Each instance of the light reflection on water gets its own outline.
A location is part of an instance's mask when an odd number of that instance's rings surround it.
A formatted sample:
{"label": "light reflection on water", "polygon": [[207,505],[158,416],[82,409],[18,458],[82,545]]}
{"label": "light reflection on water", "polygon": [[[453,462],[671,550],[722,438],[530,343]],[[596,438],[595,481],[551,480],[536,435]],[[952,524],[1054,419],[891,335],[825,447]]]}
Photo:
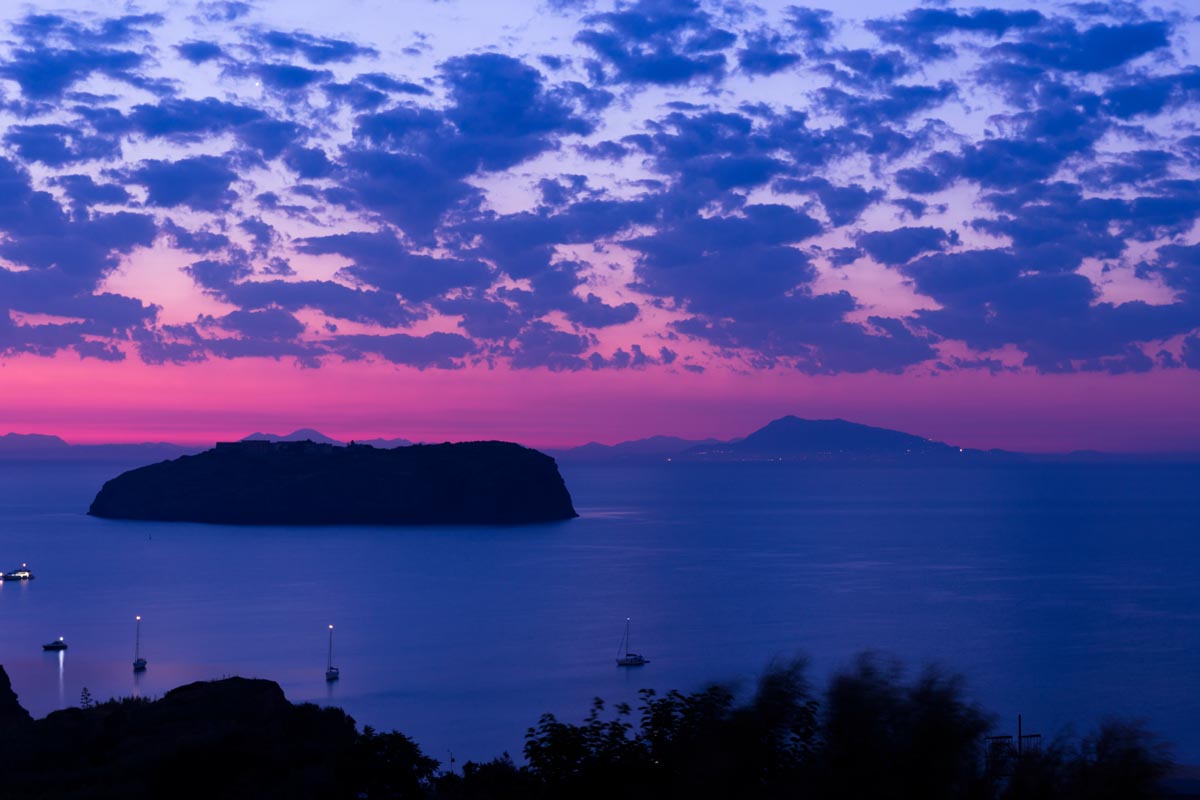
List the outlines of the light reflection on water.
{"label": "light reflection on water", "polygon": [[[915,663],[937,660],[965,672],[981,703],[1006,717],[1020,713],[1047,736],[1069,721],[1085,727],[1104,712],[1138,714],[1176,742],[1181,760],[1200,762],[1200,737],[1181,698],[1200,669],[1200,504],[1197,467],[1038,467],[961,470],[806,469],[774,465],[674,465],[610,468],[566,467],[563,473],[584,516],[568,523],[518,528],[243,528],[102,521],[81,514],[100,484],[123,468],[113,464],[0,465],[0,569],[27,561],[38,578],[28,583],[0,583],[0,657],[23,704],[38,716],[77,702],[85,685],[97,701],[114,696],[156,697],[185,682],[235,675],[276,679],[293,700],[340,704],[361,723],[404,730],[437,759],[453,749],[458,761],[520,751],[524,730],[546,710],[578,719],[597,695],[611,702],[635,701],[640,687],[693,689],[707,679],[752,678],[770,659],[807,651],[818,678],[865,648],[885,649]],[[617,670],[611,661],[627,616],[633,617],[637,646],[653,663],[638,670]],[[146,673],[132,673],[133,615],[141,614]],[[329,623],[336,623],[339,682],[325,682]],[[39,646],[61,634],[72,646],[53,666]]]}

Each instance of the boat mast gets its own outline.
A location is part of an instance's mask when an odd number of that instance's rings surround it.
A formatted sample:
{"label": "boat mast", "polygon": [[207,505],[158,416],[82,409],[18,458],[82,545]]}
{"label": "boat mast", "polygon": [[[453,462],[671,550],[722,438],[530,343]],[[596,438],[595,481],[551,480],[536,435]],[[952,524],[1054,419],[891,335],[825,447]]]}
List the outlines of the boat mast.
{"label": "boat mast", "polygon": [[332,669],[333,632],[333,627],[334,627],[331,623],[329,626],[329,641],[328,660],[328,664],[327,669]]}
{"label": "boat mast", "polygon": [[630,618],[627,617],[626,622],[626,627],[618,653],[619,658],[629,653],[630,649]]}
{"label": "boat mast", "polygon": [[135,662],[140,659],[140,614],[135,617],[136,622],[135,645]]}

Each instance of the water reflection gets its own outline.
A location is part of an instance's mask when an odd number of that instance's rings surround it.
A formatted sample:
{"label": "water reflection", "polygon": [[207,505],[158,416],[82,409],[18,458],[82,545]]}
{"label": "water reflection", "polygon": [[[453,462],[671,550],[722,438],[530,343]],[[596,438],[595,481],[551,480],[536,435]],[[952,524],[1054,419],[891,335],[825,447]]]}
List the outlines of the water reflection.
{"label": "water reflection", "polygon": [[64,677],[65,671],[65,650],[60,650],[56,653],[58,665],[58,704],[59,708],[66,708],[65,695],[65,681]]}

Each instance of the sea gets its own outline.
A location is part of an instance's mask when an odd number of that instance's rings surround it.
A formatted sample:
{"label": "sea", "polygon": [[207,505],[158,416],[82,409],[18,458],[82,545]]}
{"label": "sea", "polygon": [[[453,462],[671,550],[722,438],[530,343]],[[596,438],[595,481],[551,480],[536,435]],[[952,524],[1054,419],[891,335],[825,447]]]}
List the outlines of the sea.
{"label": "sea", "polygon": [[[712,682],[732,683],[748,693],[769,665],[804,656],[816,687],[865,651],[900,660],[913,675],[930,664],[964,675],[969,698],[994,714],[997,733],[1014,733],[1019,714],[1026,734],[1083,735],[1108,715],[1139,719],[1172,746],[1179,763],[1200,763],[1196,694],[1200,674],[1200,465],[1031,464],[958,467],[832,467],[773,463],[562,465],[580,518],[560,523],[511,527],[246,527],[100,520],[85,515],[95,492],[127,462],[0,462],[0,568],[29,564],[34,581],[0,583],[0,659],[22,704],[38,717],[90,698],[156,697],[181,684],[236,675],[276,680],[292,701],[341,706],[362,726],[402,731],[445,767],[508,753],[520,762],[525,733],[545,713],[581,721],[595,699],[635,703],[642,688],[696,690]],[[651,660],[645,667],[619,668],[614,664],[628,617],[632,648]],[[132,672],[138,614],[146,672]],[[330,624],[339,682],[326,684]],[[44,653],[41,645],[62,636],[70,649]]]}

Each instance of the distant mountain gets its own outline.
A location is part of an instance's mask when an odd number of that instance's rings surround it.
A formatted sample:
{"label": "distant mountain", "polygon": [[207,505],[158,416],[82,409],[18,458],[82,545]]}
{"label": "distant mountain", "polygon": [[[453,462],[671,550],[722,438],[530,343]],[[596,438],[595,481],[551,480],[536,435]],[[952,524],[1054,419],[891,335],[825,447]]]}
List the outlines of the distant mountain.
{"label": "distant mountain", "polygon": [[669,436],[655,436],[647,438],[624,442],[613,445],[605,445],[594,442],[574,448],[544,451],[564,463],[580,462],[607,462],[660,461],[682,453],[690,448],[721,443],[716,439],[692,440]]}
{"label": "distant mountain", "polygon": [[0,436],[0,459],[9,460],[109,460],[116,461],[147,462],[176,458],[183,455],[199,452],[204,447],[190,447],[166,443],[104,444],[92,445],[72,445],[57,436],[41,434],[25,434],[9,433]]}
{"label": "distant mountain", "polygon": [[723,441],[717,439],[691,440],[667,436],[657,436],[609,446],[593,443],[570,449],[545,451],[563,463],[619,463],[665,461],[744,461],[779,460],[839,463],[856,462],[892,462],[941,460],[960,463],[965,459],[1022,459],[1019,454],[961,448],[899,431],[859,424],[840,419],[811,420],[787,416],[775,420],[745,437]]}
{"label": "distant mountain", "polygon": [[242,441],[260,441],[285,442],[312,441],[316,443],[341,445],[345,443],[327,436],[313,429],[302,428],[285,435],[257,432],[251,434],[243,438]]}
{"label": "distant mountain", "polygon": [[[257,432],[243,438],[242,441],[259,441],[286,442],[311,441],[322,444],[345,445],[349,443],[325,435],[315,429],[303,428],[284,435]],[[354,440],[354,444],[366,445],[379,449],[391,449],[396,447],[411,446],[414,442],[401,438],[386,439],[381,437],[367,440]]]}
{"label": "distant mountain", "polygon": [[848,460],[909,459],[945,458],[962,455],[968,451],[947,444],[894,430],[869,426],[840,419],[824,420],[810,420],[792,416],[785,416],[770,423],[739,441],[691,447],[682,454],[685,458],[709,460],[749,460],[772,459],[832,461]]}
{"label": "distant mountain", "polygon": [[30,454],[60,451],[71,446],[58,436],[39,434],[28,434],[8,433],[0,436],[0,453],[15,453]]}

